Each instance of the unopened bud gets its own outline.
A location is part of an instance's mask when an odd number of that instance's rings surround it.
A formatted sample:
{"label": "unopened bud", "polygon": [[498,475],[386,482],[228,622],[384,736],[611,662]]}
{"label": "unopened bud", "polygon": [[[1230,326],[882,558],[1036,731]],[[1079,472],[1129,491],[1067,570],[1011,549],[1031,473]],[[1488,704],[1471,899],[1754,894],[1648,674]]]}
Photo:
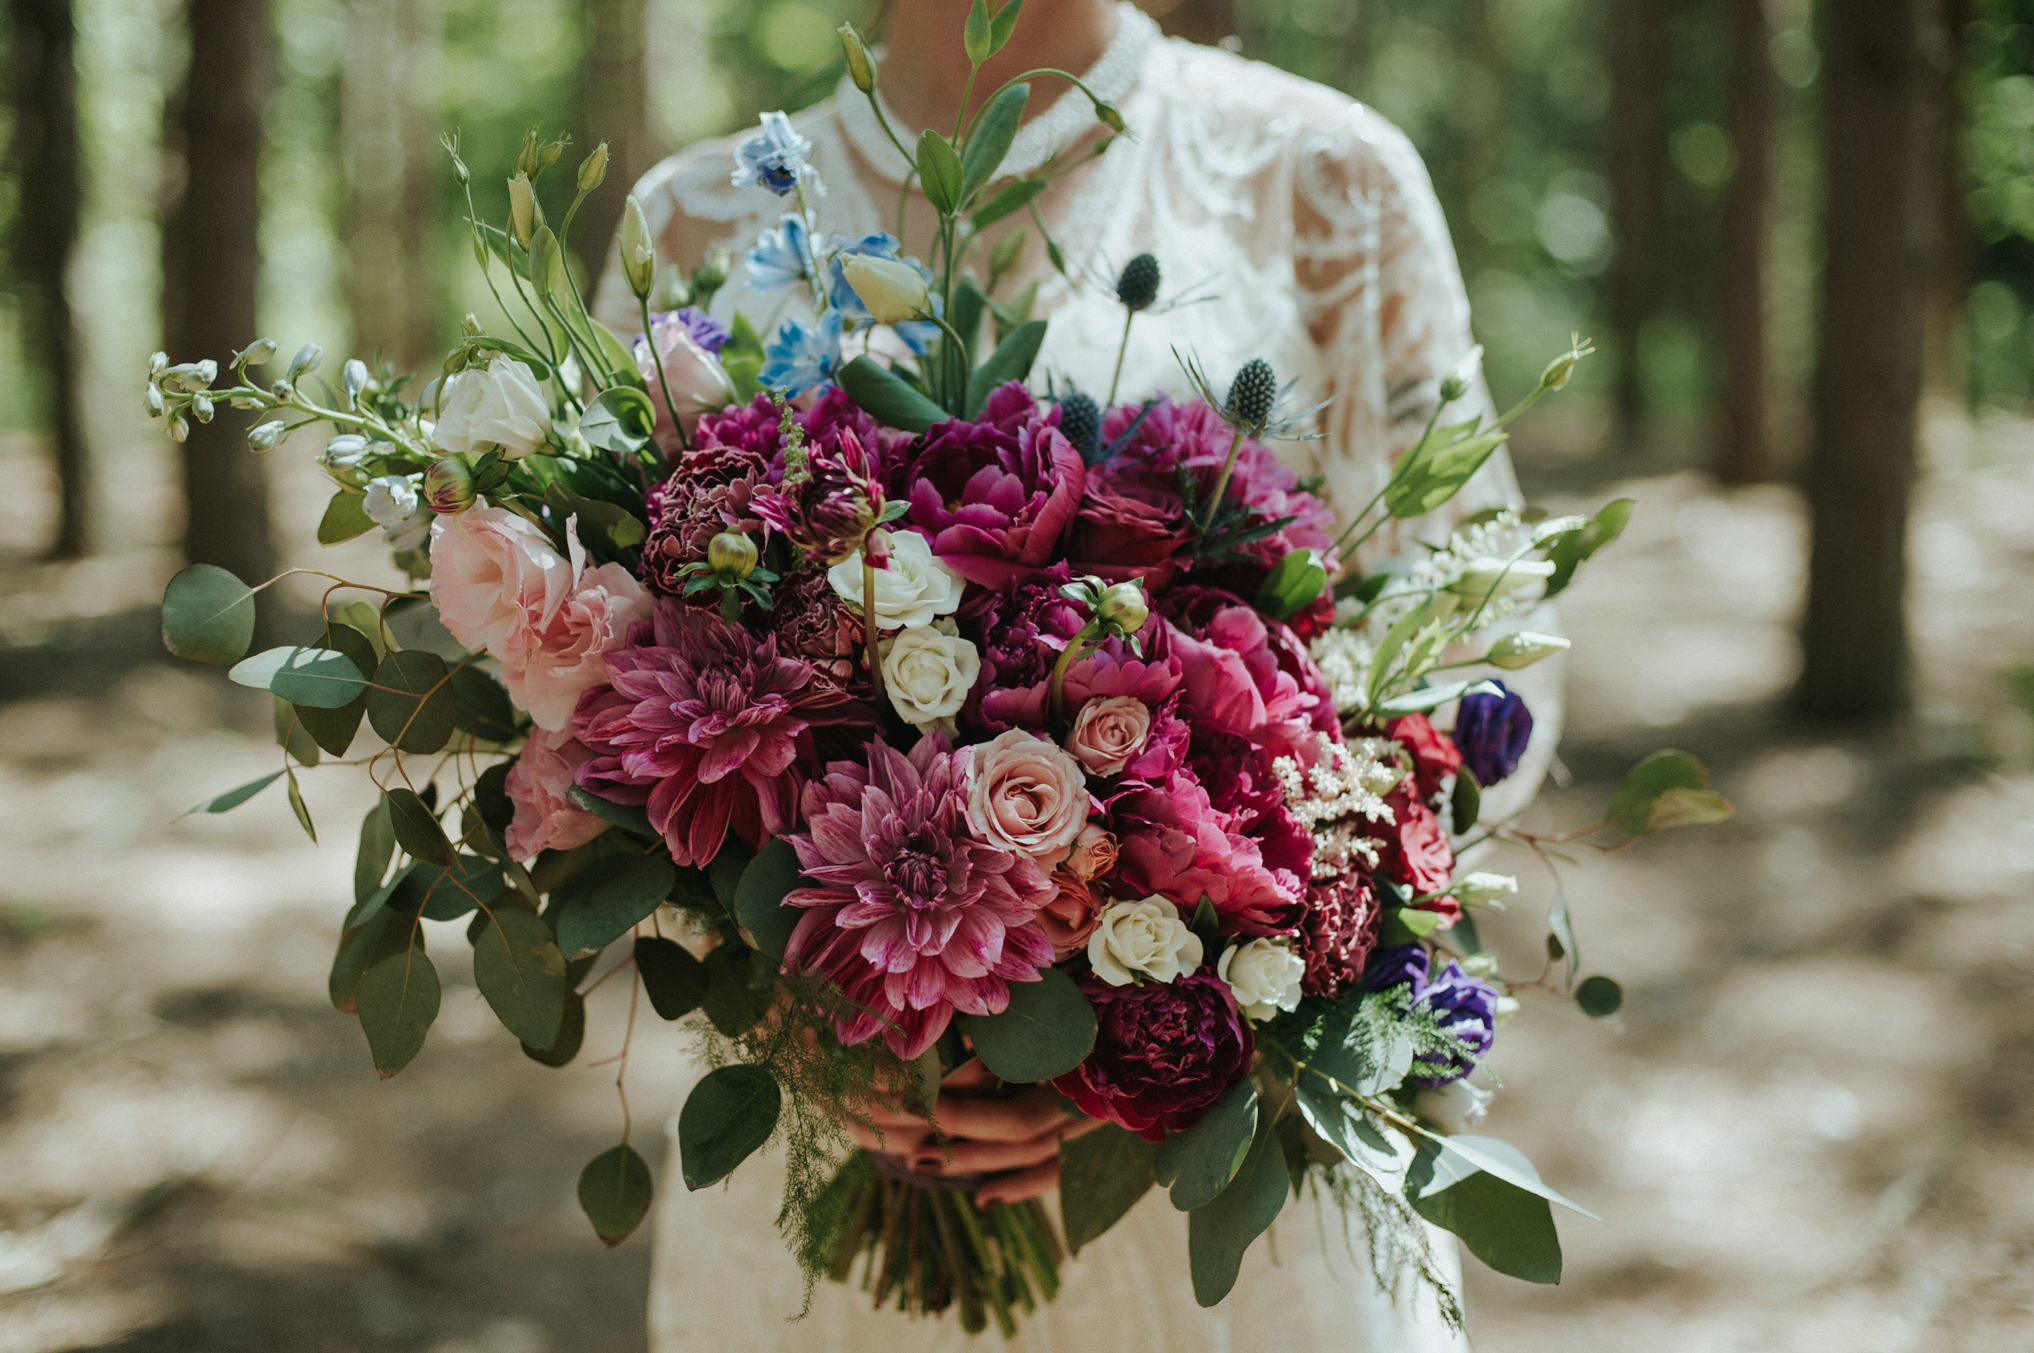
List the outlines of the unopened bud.
{"label": "unopened bud", "polygon": [[515,173],[525,178],[533,178],[539,170],[537,132],[533,129],[528,132],[515,160]]}
{"label": "unopened bud", "polygon": [[154,418],[161,417],[165,411],[165,402],[160,388],[151,383],[145,390],[144,399],[145,407],[149,417]]}
{"label": "unopened bud", "polygon": [[1485,655],[1484,661],[1503,670],[1517,670],[1528,667],[1545,658],[1567,650],[1572,643],[1564,637],[1523,631],[1503,635],[1494,643]]}
{"label": "unopened bud", "polygon": [[193,397],[189,406],[190,413],[200,424],[208,424],[212,421],[214,414],[214,406],[212,400],[206,395],[200,394]]}
{"label": "unopened bud", "polygon": [[538,153],[538,166],[539,170],[548,168],[558,160],[567,143],[563,138],[544,145]]}
{"label": "unopened bud", "polygon": [[165,352],[157,351],[150,356],[148,366],[150,379],[155,379],[161,377],[168,367],[168,360]]}
{"label": "unopened bud", "polygon": [[620,263],[625,281],[633,295],[640,300],[648,297],[653,286],[655,273],[655,249],[645,214],[639,200],[631,194],[625,202],[620,238]]}
{"label": "unopened bud", "polygon": [[463,318],[461,324],[462,335],[470,337],[478,336],[484,333],[483,326],[473,313],[467,312]]}
{"label": "unopened bud", "polygon": [[530,178],[526,173],[519,172],[508,181],[511,210],[511,236],[516,243],[528,250],[532,240],[538,217],[537,206]]}
{"label": "unopened bud", "polygon": [[349,403],[357,400],[360,394],[369,384],[370,374],[366,364],[358,358],[346,360],[342,367],[341,384]]}
{"label": "unopened bud", "polygon": [[169,415],[167,426],[167,434],[173,442],[181,443],[187,440],[190,425],[181,413],[173,413]]}
{"label": "unopened bud", "polygon": [[1126,133],[1126,125],[1120,113],[1113,104],[1098,99],[1094,103],[1095,116],[1112,131],[1119,134]]}
{"label": "unopened bud", "polygon": [[328,466],[336,468],[351,468],[358,465],[370,446],[368,438],[359,434],[349,433],[335,436],[329,440],[321,459]]}
{"label": "unopened bud", "polygon": [[475,500],[475,487],[471,469],[464,461],[454,457],[442,457],[428,466],[423,474],[423,495],[425,504],[431,512],[443,515],[461,512],[472,506]]}
{"label": "unopened bud", "polygon": [[[272,421],[257,424],[248,432],[248,442],[251,449],[257,452],[265,452],[271,450],[279,441],[285,426],[282,422]],[[173,430],[172,437],[176,436]]]}
{"label": "unopened bud", "polygon": [[747,535],[736,532],[721,532],[712,537],[708,545],[707,562],[715,573],[732,580],[739,580],[748,576],[755,568],[759,560],[759,549]]}
{"label": "unopened bud", "polygon": [[845,22],[837,30],[845,55],[848,72],[856,88],[865,95],[874,92],[877,79],[877,63],[853,25]]}
{"label": "unopened bud", "polygon": [[708,255],[694,274],[693,283],[698,289],[708,291],[716,290],[727,282],[731,271],[732,259],[731,252],[723,248],[715,250]]}
{"label": "unopened bud", "polygon": [[1096,619],[1117,637],[1128,637],[1139,632],[1146,623],[1149,613],[1148,603],[1141,585],[1133,580],[1112,584],[1102,592],[1095,611]]}
{"label": "unopened bud", "polygon": [[304,344],[297,352],[289,365],[284,380],[293,382],[301,376],[315,370],[322,363],[323,351],[321,346],[314,342]]}
{"label": "unopened bud", "polygon": [[1464,355],[1441,381],[1438,392],[1440,400],[1444,405],[1462,399],[1467,393],[1480,369],[1484,350],[1481,345],[1475,345]]}
{"label": "unopened bud", "polygon": [[580,192],[591,193],[601,185],[605,178],[609,160],[609,144],[603,141],[583,160],[578,172],[577,185]]}
{"label": "unopened bud", "polygon": [[273,339],[264,338],[255,341],[235,356],[236,363],[244,366],[261,365],[272,359],[279,347]]}
{"label": "unopened bud", "polygon": [[1481,871],[1468,874],[1456,883],[1452,895],[1465,906],[1487,906],[1501,898],[1518,893],[1518,885],[1515,877]]}

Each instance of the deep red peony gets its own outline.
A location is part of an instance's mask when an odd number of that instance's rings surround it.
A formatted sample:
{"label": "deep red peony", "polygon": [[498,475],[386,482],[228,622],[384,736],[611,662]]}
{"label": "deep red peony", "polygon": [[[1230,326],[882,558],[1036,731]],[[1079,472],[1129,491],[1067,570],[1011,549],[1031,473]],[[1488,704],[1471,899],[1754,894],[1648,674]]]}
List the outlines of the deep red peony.
{"label": "deep red peony", "polygon": [[1168,983],[1149,982],[1125,987],[1112,986],[1092,977],[1081,980],[1082,989],[1095,1006],[1099,1024],[1095,1051],[1081,1067],[1050,1082],[1089,1116],[1110,1120],[1153,1141],[1192,1125],[1247,1073],[1254,1047],[1253,1037],[1227,986],[1211,971],[1205,969]]}

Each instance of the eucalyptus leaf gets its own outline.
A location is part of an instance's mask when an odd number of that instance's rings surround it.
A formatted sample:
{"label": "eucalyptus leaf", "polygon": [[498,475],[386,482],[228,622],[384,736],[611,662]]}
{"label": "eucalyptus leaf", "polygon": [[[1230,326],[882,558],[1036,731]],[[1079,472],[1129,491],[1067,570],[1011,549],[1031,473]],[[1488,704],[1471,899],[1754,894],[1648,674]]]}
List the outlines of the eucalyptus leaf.
{"label": "eucalyptus leaf", "polygon": [[545,488],[545,500],[561,518],[575,518],[577,538],[598,556],[610,558],[640,546],[647,536],[647,527],[642,519],[624,507],[577,493],[557,481]]}
{"label": "eucalyptus leaf", "polygon": [[687,1188],[694,1191],[725,1179],[741,1162],[767,1142],[780,1116],[782,1095],[776,1080],[765,1067],[750,1065],[731,1065],[711,1071],[692,1090],[679,1114],[678,1127],[681,1173]]}
{"label": "eucalyptus leaf", "polygon": [[176,657],[217,666],[230,666],[246,655],[255,631],[254,591],[229,571],[210,564],[192,564],[175,575],[166,588],[162,604],[162,632],[165,648]]}
{"label": "eucalyptus leaf", "polygon": [[306,834],[315,845],[317,839],[316,830],[306,803],[303,797],[300,784],[293,770],[286,770],[288,801],[297,820]]}
{"label": "eucalyptus leaf", "polygon": [[513,705],[504,687],[493,677],[476,665],[468,664],[451,673],[451,687],[455,703],[455,727],[484,741],[500,743],[512,739],[516,733]]}
{"label": "eucalyptus leaf", "polygon": [[391,651],[376,668],[367,704],[367,717],[376,734],[401,751],[419,754],[437,752],[449,741],[456,727],[456,701],[451,689],[447,664],[435,654],[415,649]]}
{"label": "eucalyptus leaf", "polygon": [[709,954],[704,964],[708,982],[703,1008],[714,1028],[725,1037],[737,1037],[754,1028],[768,1012],[775,997],[772,975],[776,965],[761,968],[753,951],[744,946],[724,944]]}
{"label": "eucalyptus leaf", "polygon": [[781,958],[801,912],[784,904],[784,897],[804,880],[795,850],[787,839],[778,836],[765,844],[743,871],[734,891],[733,908],[753,947],[770,958]]}
{"label": "eucalyptus leaf", "polygon": [[561,1018],[557,1036],[548,1048],[536,1048],[527,1043],[522,1044],[523,1053],[532,1060],[546,1066],[561,1067],[571,1062],[583,1046],[585,1030],[585,1009],[583,1001],[575,992],[568,995]]}
{"label": "eucalyptus leaf", "polygon": [[378,1074],[385,1079],[399,1072],[419,1052],[440,1005],[440,983],[434,967],[421,948],[411,946],[374,964],[361,975],[353,996]]}
{"label": "eucalyptus leaf", "polygon": [[998,1014],[968,1017],[968,1029],[977,1054],[989,1069],[1004,1080],[1020,1083],[1042,1082],[1072,1070],[1085,1061],[1094,1048],[1098,1024],[1093,1007],[1070,976],[1058,968],[1046,968],[1037,981],[1010,983],[1008,1007]]}
{"label": "eucalyptus leaf", "polygon": [[1160,1145],[1153,1166],[1158,1181],[1170,1184],[1170,1199],[1177,1210],[1187,1213],[1212,1201],[1234,1180],[1252,1144],[1260,1111],[1257,1092],[1247,1076],[1230,1089],[1223,1099],[1190,1127],[1170,1133]]}
{"label": "eucalyptus leaf", "polygon": [[634,941],[634,956],[638,974],[655,1013],[664,1020],[676,1020],[700,1008],[705,1002],[709,980],[706,966],[682,946],[669,939],[645,936]]}
{"label": "eucalyptus leaf", "polygon": [[365,713],[368,693],[364,683],[375,671],[379,661],[373,642],[366,634],[350,625],[334,621],[326,625],[325,646],[343,654],[351,661],[363,680],[362,688],[352,700],[333,709],[304,705],[295,706],[297,720],[307,733],[326,753],[343,757],[350,748]]}
{"label": "eucalyptus leaf", "polygon": [[328,994],[335,1009],[346,1014],[357,1013],[356,992],[363,973],[378,963],[422,941],[411,918],[397,915],[385,909],[375,910],[362,908],[366,913],[360,923],[344,928],[328,978]]}
{"label": "eucalyptus leaf", "polygon": [[[1461,1238],[1468,1249],[1496,1271],[1531,1282],[1550,1284],[1559,1282],[1562,1266],[1561,1247],[1548,1200],[1497,1175],[1475,1168],[1431,1142],[1423,1143],[1406,1177],[1406,1199],[1420,1216]],[[1492,1149],[1501,1147],[1515,1168],[1531,1174],[1531,1165],[1505,1144],[1492,1141]]]}
{"label": "eucalyptus leaf", "polygon": [[1662,750],[1645,758],[1628,773],[1612,796],[1605,820],[1632,837],[1644,836],[1669,827],[1721,821],[1731,816],[1730,804],[1707,789],[1708,772],[1696,758],[1678,750]]}
{"label": "eucalyptus leaf", "polygon": [[620,854],[597,859],[552,891],[552,909],[560,948],[569,956],[597,953],[656,910],[676,881],[676,869],[668,858],[657,855]]}
{"label": "eucalyptus leaf", "polygon": [[1081,1136],[1063,1140],[1060,1149],[1060,1197],[1062,1222],[1069,1250],[1076,1252],[1121,1220],[1155,1183],[1153,1161],[1159,1145],[1112,1123]]}
{"label": "eucalyptus leaf", "polygon": [[414,791],[407,788],[396,788],[385,793],[383,799],[397,843],[413,858],[440,865],[448,864],[452,857],[452,847],[435,815]]}
{"label": "eucalyptus leaf", "polygon": [[1547,551],[1546,558],[1557,567],[1544,586],[1543,597],[1550,599],[1565,589],[1571,582],[1580,564],[1617,539],[1625,528],[1636,505],[1635,499],[1617,499],[1602,508],[1583,526],[1554,540]]}
{"label": "eucalyptus leaf", "polygon": [[1437,1162],[1434,1168],[1438,1178],[1444,1168],[1458,1178],[1474,1170],[1482,1170],[1517,1187],[1593,1220],[1600,1220],[1596,1214],[1565,1197],[1545,1184],[1529,1161],[1515,1148],[1497,1139],[1471,1135],[1442,1135],[1414,1127],[1427,1143],[1439,1147],[1439,1159],[1448,1163],[1444,1166]]}
{"label": "eucalyptus leaf", "polygon": [[625,1143],[600,1154],[583,1169],[577,1188],[579,1202],[600,1239],[611,1249],[626,1240],[647,1215],[655,1192],[650,1168],[640,1155]]}
{"label": "eucalyptus leaf", "polygon": [[356,904],[363,902],[380,888],[386,876],[396,845],[392,822],[385,800],[376,802],[363,819],[357,845],[353,885]]}
{"label": "eucalyptus leaf", "polygon": [[567,798],[575,806],[583,809],[645,840],[653,841],[661,839],[651,822],[643,806],[618,803],[593,794],[582,787],[575,785],[568,789]]}
{"label": "eucalyptus leaf", "polygon": [[565,960],[548,926],[538,917],[524,911],[498,910],[474,945],[474,974],[477,987],[503,1023],[521,1042],[541,1050],[556,1043],[570,989],[565,978]]}
{"label": "eucalyptus leaf", "polygon": [[182,817],[201,812],[212,814],[224,813],[247,801],[271,784],[282,777],[284,772],[279,770],[228,791],[187,810]]}
{"label": "eucalyptus leaf", "polygon": [[1476,825],[1480,817],[1481,789],[1474,775],[1466,766],[1458,767],[1450,797],[1450,826],[1456,836],[1466,836]]}
{"label": "eucalyptus leaf", "polygon": [[642,390],[628,384],[604,390],[588,404],[580,422],[580,430],[589,445],[596,449],[626,456],[632,455],[647,443],[655,427],[656,411],[648,395]]}
{"label": "eucalyptus leaf", "polygon": [[293,704],[336,710],[361,696],[366,684],[352,660],[342,653],[323,647],[288,646],[269,649],[242,660],[231,669],[228,676],[238,684],[269,691]]}
{"label": "eucalyptus leaf", "polygon": [[330,499],[316,530],[316,538],[321,545],[334,545],[355,538],[373,529],[376,524],[367,514],[364,507],[365,494],[357,490],[342,488]]}
{"label": "eucalyptus leaf", "polygon": [[1244,1254],[1281,1212],[1290,1186],[1283,1153],[1276,1140],[1272,1114],[1263,1114],[1235,1180],[1212,1201],[1188,1214],[1189,1270],[1196,1302],[1203,1307],[1215,1306],[1234,1288]]}

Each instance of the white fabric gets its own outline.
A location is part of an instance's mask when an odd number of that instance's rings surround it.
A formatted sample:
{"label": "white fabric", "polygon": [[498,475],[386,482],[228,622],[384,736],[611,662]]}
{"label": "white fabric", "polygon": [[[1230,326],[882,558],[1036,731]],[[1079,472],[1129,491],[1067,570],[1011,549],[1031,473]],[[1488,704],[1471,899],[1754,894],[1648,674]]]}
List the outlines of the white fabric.
{"label": "white fabric", "polygon": [[[1161,37],[1147,16],[1125,3],[1117,36],[1093,74],[1097,94],[1117,104],[1131,131],[1100,158],[1058,179],[1038,201],[1075,280],[1057,275],[1034,240],[1026,265],[999,298],[1037,282],[1037,313],[1053,319],[1033,378],[1106,395],[1124,320],[1109,281],[1131,255],[1154,252],[1165,274],[1158,309],[1133,323],[1121,397],[1190,393],[1172,351],[1190,352],[1220,382],[1254,356],[1268,359],[1306,405],[1328,398],[1323,440],[1280,444],[1280,452],[1345,514],[1365,505],[1431,413],[1438,383],[1472,346],[1467,303],[1444,220],[1420,158],[1398,128],[1346,96],[1224,52]],[[1137,1353],[1278,1349],[1283,1353],[1437,1353],[1462,1346],[1435,1318],[1430,1296],[1395,1303],[1379,1295],[1334,1207],[1295,1203],[1250,1255],[1235,1293],[1215,1310],[1197,1308],[1188,1285],[1184,1221],[1157,1192],[1069,1267],[1060,1300],[1024,1322],[1014,1353],[1078,1350]],[[747,1353],[922,1353],[973,1346],[954,1324],[870,1312],[859,1288],[821,1284],[810,1318],[788,1324],[801,1292],[797,1269],[774,1231],[782,1159],[773,1153],[748,1161],[725,1187],[688,1195],[667,1169],[659,1208],[650,1333],[656,1353],[742,1348]],[[740,309],[763,331],[803,297],[751,296],[741,282],[740,255],[786,206],[760,189],[730,186],[733,138],[693,146],[656,167],[636,189],[666,257],[692,263],[716,249],[732,251],[735,273],[712,307],[723,318]],[[814,203],[824,232],[852,237],[897,228],[898,156],[846,80],[833,98],[794,116],[828,191]],[[1380,532],[1365,552],[1388,554],[1446,537],[1452,519],[1518,498],[1510,465],[1500,452],[1441,515]],[[1015,150],[1030,166],[1094,140],[1086,98],[1073,93],[1033,119]],[[1513,677],[1537,716],[1534,763],[1513,779],[1529,795],[1560,724],[1556,663]],[[616,268],[609,266],[597,310],[624,335],[639,327]],[[1478,392],[1449,413],[1459,419],[1488,406]],[[1192,292],[1210,299],[1167,310],[1166,301]],[[1453,1241],[1436,1233],[1449,1266]],[[907,145],[917,134],[891,121]]]}

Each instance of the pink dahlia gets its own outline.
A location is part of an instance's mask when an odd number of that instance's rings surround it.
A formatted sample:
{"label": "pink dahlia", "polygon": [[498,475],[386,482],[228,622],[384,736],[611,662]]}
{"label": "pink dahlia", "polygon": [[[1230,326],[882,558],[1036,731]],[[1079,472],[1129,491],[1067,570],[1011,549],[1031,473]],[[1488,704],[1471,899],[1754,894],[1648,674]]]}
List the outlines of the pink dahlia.
{"label": "pink dahlia", "polygon": [[658,602],[652,621],[634,627],[627,646],[608,655],[608,686],[586,694],[572,718],[573,733],[594,755],[577,770],[578,784],[606,799],[643,806],[680,865],[706,865],[717,855],[730,831],[753,847],[793,826],[800,788],[846,725],[867,725],[869,712],[834,684],[818,679],[810,662],[782,654],[774,637],[758,639],[712,615],[667,599]]}
{"label": "pink dahlia", "polygon": [[898,1057],[914,1059],[941,1037],[955,1012],[985,1016],[1007,1008],[1010,982],[1032,981],[1054,960],[1053,947],[1037,916],[1058,894],[1051,880],[1026,856],[986,845],[969,833],[963,763],[941,735],[922,738],[908,755],[878,741],[867,744],[866,759],[836,761],[802,792],[806,831],[790,837],[810,886],[791,891],[785,903],[805,909],[787,945],[785,963],[832,981],[859,1009],[836,1020],[839,1037],[852,1046],[881,1033]]}

